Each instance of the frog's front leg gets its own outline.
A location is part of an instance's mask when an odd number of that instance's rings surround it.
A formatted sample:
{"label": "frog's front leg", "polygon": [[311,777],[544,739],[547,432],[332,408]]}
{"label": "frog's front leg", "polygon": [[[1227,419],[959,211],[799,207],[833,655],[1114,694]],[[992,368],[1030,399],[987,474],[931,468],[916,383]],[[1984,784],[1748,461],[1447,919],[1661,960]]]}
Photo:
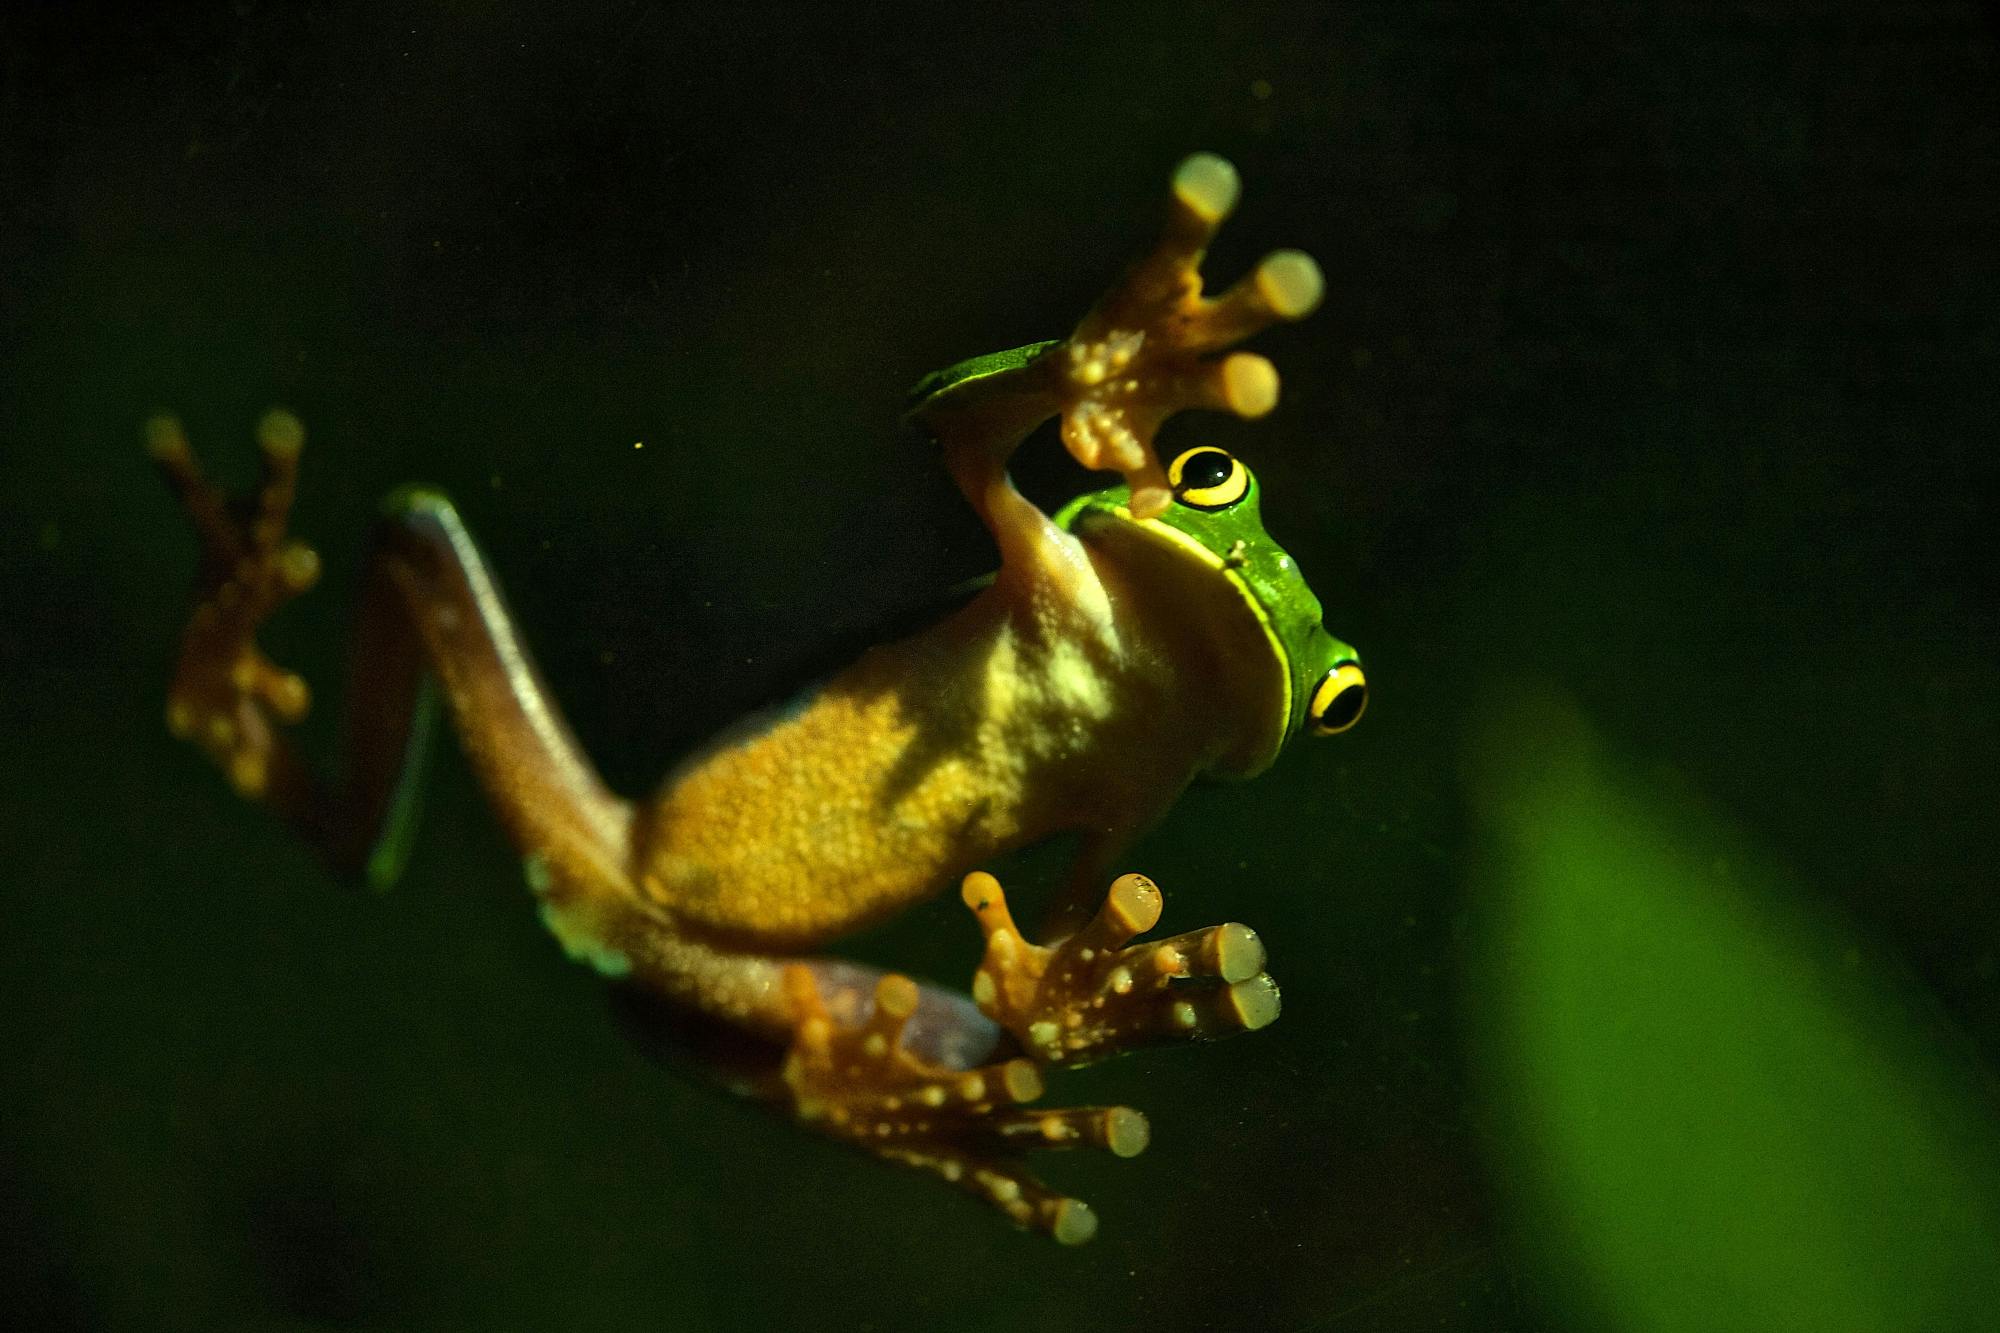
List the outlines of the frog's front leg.
{"label": "frog's front leg", "polygon": [[1267,955],[1256,933],[1240,923],[1227,923],[1148,943],[1132,942],[1159,922],[1164,898],[1153,881],[1139,874],[1123,874],[1111,886],[1094,918],[1070,935],[1047,947],[1029,942],[1015,925],[998,881],[985,872],[973,872],[963,882],[962,895],[986,934],[986,952],[971,989],[977,1005],[1038,1060],[1051,1064],[1083,1065],[1144,1045],[1216,1038],[1268,1026],[1280,1012],[1279,988],[1264,970]]}
{"label": "frog's front leg", "polygon": [[1207,247],[1238,201],[1241,186],[1233,166],[1217,155],[1201,153],[1184,160],[1173,179],[1167,222],[1158,245],[1100,300],[1060,348],[1063,439],[1072,454],[1086,467],[1120,471],[1128,481],[1134,517],[1151,518],[1167,507],[1172,490],[1154,449],[1155,434],[1168,417],[1190,408],[1228,411],[1245,418],[1261,417],[1277,405],[1280,378],[1269,359],[1248,351],[1219,355],[1274,322],[1302,319],[1318,306],[1324,283],[1315,261],[1299,250],[1281,250],[1266,256],[1251,273],[1212,299],[1204,295],[1200,266]]}
{"label": "frog's front leg", "polygon": [[1203,407],[1255,418],[1273,409],[1278,398],[1278,372],[1262,355],[1227,350],[1273,322],[1303,318],[1317,306],[1324,287],[1311,257],[1292,249],[1271,253],[1246,277],[1212,299],[1204,295],[1200,264],[1207,246],[1238,200],[1239,184],[1233,166],[1212,154],[1195,154],[1180,165],[1173,179],[1167,224],[1156,247],[1101,299],[1067,339],[977,358],[930,376],[914,390],[911,419],[941,441],[954,477],[1002,544],[1003,572],[1020,557],[1040,554],[1039,512],[1012,490],[1004,464],[1030,429],[1059,413],[1065,444],[1082,465],[1124,473],[1135,517],[1150,518],[1166,508],[1172,492],[1152,442],[1162,423],[1181,410]]}

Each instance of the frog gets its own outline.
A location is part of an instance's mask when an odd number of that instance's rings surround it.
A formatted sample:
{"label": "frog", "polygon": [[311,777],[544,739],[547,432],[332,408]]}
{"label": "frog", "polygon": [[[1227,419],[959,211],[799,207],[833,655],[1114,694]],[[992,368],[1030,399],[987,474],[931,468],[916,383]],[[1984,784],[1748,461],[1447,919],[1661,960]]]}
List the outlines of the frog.
{"label": "frog", "polygon": [[[423,753],[446,719],[520,861],[542,919],[567,954],[699,1037],[682,1043],[723,1082],[818,1133],[959,1187],[1021,1226],[1074,1245],[1098,1230],[1092,1206],[1044,1184],[1025,1160],[1033,1150],[1083,1147],[1131,1158],[1148,1146],[1151,1121],[1132,1106],[1039,1107],[1048,1074],[1144,1047],[1191,1044],[1266,1028],[1282,1006],[1260,936],[1236,921],[1150,939],[1164,913],[1161,888],[1119,861],[1196,778],[1253,778],[1297,738],[1344,733],[1364,712],[1368,686],[1355,649],[1332,634],[1296,562],[1264,531],[1259,480],[1239,457],[1206,443],[1162,461],[1155,440],[1164,421],[1191,408],[1256,420],[1277,406],[1278,371],[1240,342],[1317,307],[1325,284],[1310,256],[1281,249],[1215,296],[1205,293],[1201,261],[1241,190],[1226,159],[1196,153],[1173,172],[1160,238],[1063,338],[968,359],[919,381],[906,411],[993,538],[999,567],[961,606],[917,633],[874,647],[791,703],[724,731],[640,798],[611,790],[564,719],[486,560],[455,504],[435,488],[403,487],[382,502],[365,554],[342,723],[344,764],[331,776],[302,753],[290,730],[311,708],[313,690],[260,646],[259,626],[319,579],[319,554],[288,529],[305,436],[297,417],[275,409],[258,424],[259,483],[235,496],[208,480],[178,420],[149,421],[145,442],[198,539],[199,571],[164,710],[168,729],[214,762],[236,792],[285,820],[337,876],[387,886],[399,876],[414,832]],[[827,953],[837,941],[956,885],[984,943],[965,991]],[[1048,513],[1017,490],[1007,467],[1024,440],[1053,417],[1073,458],[1119,480]],[[1075,839],[1070,867],[1033,935],[1019,926],[991,863],[1057,836]]]}

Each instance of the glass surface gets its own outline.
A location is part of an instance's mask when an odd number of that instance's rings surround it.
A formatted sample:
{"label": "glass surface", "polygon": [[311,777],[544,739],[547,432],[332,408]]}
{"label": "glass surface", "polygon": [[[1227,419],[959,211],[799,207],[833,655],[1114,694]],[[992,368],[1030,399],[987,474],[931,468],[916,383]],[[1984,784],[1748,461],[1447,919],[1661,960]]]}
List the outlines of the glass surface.
{"label": "glass surface", "polygon": [[[2000,410],[2000,117],[1993,31],[1975,5],[1564,7],[1437,3],[827,11],[509,4],[416,6],[402,22],[259,4],[94,23],[57,6],[0,16],[0,837],[0,1274],[16,1328],[1969,1329],[2000,1295],[1994,1056],[2000,1045],[2000,594],[1993,535]],[[960,357],[1061,334],[1151,234],[1173,163],[1203,147],[1235,161],[1246,192],[1210,263],[1227,278],[1279,245],[1316,255],[1330,294],[1309,322],[1264,336],[1286,396],[1265,422],[1183,417],[1166,446],[1213,439],[1259,470],[1267,519],[1368,665],[1373,702],[1352,734],[1302,746],[1250,785],[1197,787],[1126,858],[1164,886],[1170,929],[1240,918],[1266,939],[1286,1010],[1268,1032],[1054,1076],[1050,1101],[1141,1106],[1155,1141],[1137,1160],[1047,1159],[1047,1178],[1093,1203],[1103,1231],[1080,1251],[1016,1232],[961,1196],[795,1131],[640,1052],[537,922],[518,864],[447,746],[404,884],[384,897],[348,890],[164,733],[161,702],[193,546],[139,450],[140,422],[169,407],[223,475],[248,480],[257,415],[282,402],[309,430],[296,526],[326,557],[324,584],[271,627],[271,652],[335,698],[362,533],[379,494],[419,479],[458,497],[577,731],[617,787],[644,792],[679,755],[988,565],[991,551],[930,452],[896,430],[905,387]],[[978,956],[976,928],[950,894],[856,943],[857,954],[962,986]],[[1021,457],[1022,484],[1051,506],[1090,483],[1044,434]],[[1062,872],[1060,847],[1019,858],[1006,882],[1030,902]]]}

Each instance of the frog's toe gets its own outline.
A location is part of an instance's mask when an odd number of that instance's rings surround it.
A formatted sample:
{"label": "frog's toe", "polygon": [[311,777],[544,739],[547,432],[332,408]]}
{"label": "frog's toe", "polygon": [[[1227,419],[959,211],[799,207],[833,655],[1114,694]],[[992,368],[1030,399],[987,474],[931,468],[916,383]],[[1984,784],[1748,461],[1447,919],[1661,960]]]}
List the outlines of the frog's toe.
{"label": "frog's toe", "polygon": [[1138,328],[1171,311],[1201,288],[1199,268],[1204,252],[1240,199],[1241,181],[1233,165],[1216,154],[1202,152],[1186,157],[1177,167],[1171,181],[1167,213],[1159,240],[1103,299],[1087,321],[1105,328]]}
{"label": "frog's toe", "polygon": [[1186,346],[1197,353],[1221,350],[1241,342],[1274,323],[1301,320],[1317,308],[1324,294],[1324,280],[1316,261],[1300,250],[1282,250],[1267,256],[1256,269],[1216,297],[1191,303],[1181,335]]}
{"label": "frog's toe", "polygon": [[1014,925],[996,880],[977,872],[965,882],[964,897],[987,934],[987,951],[973,985],[974,1000],[1040,1060],[1080,1065],[1139,1046],[1163,1042],[1210,1039],[1269,1026],[1281,1011],[1278,987],[1264,970],[1266,952],[1255,932],[1239,923],[1226,923],[1151,943],[1133,944],[1135,937],[1157,924],[1164,904],[1157,886],[1141,875],[1125,875],[1113,884],[1096,916],[1072,937],[1052,946],[1031,945]]}
{"label": "frog's toe", "polygon": [[1205,404],[1225,409],[1240,417],[1252,419],[1265,415],[1277,405],[1280,384],[1278,372],[1268,359],[1254,353],[1237,352],[1214,364],[1209,382],[1215,401]]}
{"label": "frog's toe", "polygon": [[1264,259],[1254,274],[1254,285],[1263,304],[1275,317],[1288,321],[1302,319],[1316,309],[1324,293],[1324,278],[1316,262],[1305,252],[1293,249],[1276,251]]}
{"label": "frog's toe", "polygon": [[1159,240],[1087,315],[1072,342],[1104,341],[1107,347],[1127,346],[1135,353],[1144,345],[1189,356],[1224,349],[1276,321],[1301,319],[1317,306],[1325,288],[1320,269],[1308,254],[1292,248],[1268,254],[1251,273],[1214,298],[1206,297],[1200,268],[1205,251],[1240,198],[1240,178],[1226,159],[1200,152],[1182,161],[1173,178],[1167,216]]}
{"label": "frog's toe", "polygon": [[298,674],[279,668],[260,652],[252,651],[239,658],[231,672],[232,682],[240,693],[260,703],[282,722],[295,722],[303,718],[310,709],[310,689]]}
{"label": "frog's toe", "polygon": [[1023,1105],[1043,1094],[1043,1076],[1031,1061],[1019,1058],[975,1069],[954,1069],[929,1063],[906,1049],[902,1034],[918,1006],[917,986],[907,978],[890,974],[877,984],[872,1011],[860,1022],[842,1023],[829,1011],[807,967],[788,968],[784,981],[797,1029],[783,1071],[795,1114],[807,1125],[894,1162],[922,1169],[987,1201],[1020,1226],[1043,1231],[1066,1243],[1079,1243],[1094,1234],[1096,1222],[1088,1206],[1046,1187],[1014,1159],[1027,1150],[1093,1147],[1127,1158],[1143,1150],[1150,1136],[1141,1113],[1126,1107],[1032,1109]]}
{"label": "frog's toe", "polygon": [[1240,923],[1231,922],[1179,935],[1150,945],[1144,949],[1148,967],[1170,978],[1211,978],[1230,985],[1250,980],[1263,972],[1268,955],[1257,932]]}
{"label": "frog's toe", "polygon": [[1112,307],[1129,316],[1176,302],[1200,288],[1199,266],[1204,252],[1240,199],[1241,181],[1233,165],[1218,155],[1202,152],[1182,160],[1172,177],[1167,217],[1158,244],[1135,267],[1109,301]]}
{"label": "frog's toe", "polygon": [[291,413],[273,409],[260,421],[257,434],[263,474],[256,490],[246,501],[235,502],[207,479],[179,421],[170,415],[157,415],[146,423],[146,448],[187,515],[199,543],[202,566],[197,589],[198,605],[215,607],[217,613],[234,622],[254,623],[317,582],[320,559],[310,546],[285,536],[304,442],[303,427]]}
{"label": "frog's toe", "polygon": [[145,427],[145,448],[186,513],[201,546],[204,559],[234,550],[239,538],[222,493],[205,478],[179,419],[163,413],[148,420]]}
{"label": "frog's toe", "polygon": [[1179,987],[1170,995],[1137,998],[1106,1017],[1105,1028],[1114,1052],[1128,1047],[1177,1040],[1208,1040],[1267,1027],[1280,1013],[1280,996],[1275,981],[1266,974],[1258,974],[1232,985]]}
{"label": "frog's toe", "polygon": [[1022,1228],[1041,1231],[1064,1245],[1081,1244],[1093,1238],[1099,1226],[1093,1210],[1080,1199],[1062,1195],[1012,1163],[987,1159],[949,1148],[939,1149],[882,1149],[879,1154],[888,1160],[929,1172],[989,1203]]}
{"label": "frog's toe", "polygon": [[1177,167],[1172,182],[1173,202],[1196,223],[1214,230],[1233,211],[1240,197],[1241,186],[1239,174],[1229,161],[1213,153],[1201,152],[1186,157]]}
{"label": "frog's toe", "polygon": [[265,552],[276,550],[283,538],[295,496],[299,462],[304,442],[304,428],[297,417],[282,409],[272,409],[258,423],[257,438],[262,466],[262,476],[255,500],[255,510],[247,535],[253,550]]}
{"label": "frog's toe", "polygon": [[1111,1152],[1115,1157],[1128,1158],[1141,1154],[1150,1142],[1150,1126],[1145,1116],[1133,1108],[1119,1106],[1036,1109],[1018,1108],[994,1115],[985,1125],[999,1143],[1012,1150],[1078,1147],[1092,1147]]}
{"label": "frog's toe", "polygon": [[882,1150],[883,1157],[928,1171],[994,1205],[1018,1225],[1049,1234],[1061,1244],[1079,1244],[1095,1236],[1097,1217],[1085,1202],[1051,1189],[1012,1159],[1027,1150],[1093,1147],[1126,1159],[1142,1153],[1150,1142],[1150,1125],[1143,1114],[1129,1107],[1033,1109],[1019,1107],[993,1114],[979,1128],[990,1143],[981,1147],[974,1138]]}

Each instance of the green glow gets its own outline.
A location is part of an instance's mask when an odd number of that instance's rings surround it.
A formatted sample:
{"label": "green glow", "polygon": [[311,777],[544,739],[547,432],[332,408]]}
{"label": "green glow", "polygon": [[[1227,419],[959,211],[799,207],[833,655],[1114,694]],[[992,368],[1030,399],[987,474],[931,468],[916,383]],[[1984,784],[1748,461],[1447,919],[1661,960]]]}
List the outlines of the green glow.
{"label": "green glow", "polygon": [[913,411],[928,400],[949,390],[1000,374],[1023,368],[1048,349],[1057,345],[1059,340],[1045,340],[1009,350],[981,355],[928,374],[909,390],[906,406]]}
{"label": "green glow", "polygon": [[413,706],[404,760],[392,792],[380,835],[364,869],[369,885],[378,891],[390,890],[399,880],[407,864],[421,818],[423,789],[437,721],[438,698],[435,681],[427,675],[419,684]]}
{"label": "green glow", "polygon": [[550,896],[556,886],[546,858],[538,852],[530,852],[522,858],[523,874],[530,890],[539,900],[539,914],[545,926],[556,939],[570,960],[587,965],[607,978],[618,979],[629,975],[632,969],[630,957],[604,941],[592,915],[573,902],[561,902]]}
{"label": "green glow", "polygon": [[1612,770],[1572,711],[1547,705],[1513,710],[1490,731],[1472,786],[1493,847],[1482,892],[1494,926],[1484,972],[1482,1052],[1496,1101],[1502,1167],[1517,1196],[1519,1235],[1543,1263],[1552,1287],[1589,1324],[1637,1330],[1989,1328],[2000,1297],[1993,1112],[1975,1097],[1937,1035],[1909,1016],[1909,997],[1885,982],[1824,910],[1808,918],[1730,834],[1686,799],[1641,787]]}
{"label": "green glow", "polygon": [[574,912],[561,909],[545,900],[540,907],[540,915],[545,925],[555,937],[569,959],[588,966],[607,978],[618,979],[629,975],[632,969],[631,959],[622,952],[600,941],[588,924],[581,921]]}

